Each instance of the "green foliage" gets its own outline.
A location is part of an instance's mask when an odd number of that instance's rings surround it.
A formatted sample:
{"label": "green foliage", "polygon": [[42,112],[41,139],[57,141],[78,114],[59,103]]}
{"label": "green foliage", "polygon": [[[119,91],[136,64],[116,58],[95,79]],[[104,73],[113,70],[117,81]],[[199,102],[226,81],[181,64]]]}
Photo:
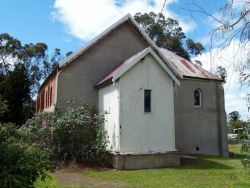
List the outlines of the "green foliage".
{"label": "green foliage", "polygon": [[196,66],[202,67],[202,62],[197,60],[195,60],[194,63]]}
{"label": "green foliage", "polygon": [[178,21],[175,20],[171,18],[167,18],[162,14],[161,13],[157,15],[153,12],[149,12],[151,13],[136,13],[134,17],[135,19],[145,31],[149,36],[156,44],[156,45],[160,47],[165,48],[176,53],[181,56],[187,59],[190,59],[190,54],[196,55],[201,54],[201,52],[205,49],[202,45],[202,44],[198,42],[198,43],[195,42],[191,39],[187,39],[186,42],[186,50],[183,44],[183,41],[186,37],[182,30],[182,29],[179,25]]}
{"label": "green foliage", "polygon": [[245,154],[245,156],[242,160],[242,165],[243,163],[244,167],[249,169],[249,174],[250,172],[250,143],[249,139],[247,142],[246,139],[244,139],[242,143],[241,152],[241,153]]}
{"label": "green foliage", "polygon": [[8,34],[6,33],[2,33],[4,34],[0,34],[0,74],[7,74],[9,71],[11,67],[11,63],[9,61],[17,57],[21,48],[21,42],[18,40],[12,37]]}
{"label": "green foliage", "polygon": [[4,34],[0,34],[0,75],[8,75],[16,65],[20,65],[24,66],[28,74],[27,73],[30,83],[30,90],[32,97],[36,94],[40,85],[40,81],[45,78],[50,74],[53,69],[55,69],[59,62],[66,57],[61,54],[61,50],[57,48],[55,50],[51,57],[48,54],[48,48],[46,44],[40,42],[35,44],[31,43],[27,44],[23,44],[17,39],[11,36],[7,33],[2,33]]}
{"label": "green foliage", "polygon": [[0,94],[0,119],[8,110],[8,108],[7,101],[4,99],[3,98]]}
{"label": "green foliage", "polygon": [[51,164],[49,158],[49,153],[46,151],[41,149],[41,147],[35,144],[29,144],[26,142],[28,138],[24,131],[16,129],[16,126],[13,124],[0,124],[0,154],[1,152],[0,159],[0,183],[1,187],[33,187],[34,184],[39,177],[44,181],[47,176],[47,171],[51,169]]}
{"label": "green foliage", "polygon": [[19,126],[25,122],[29,118],[33,115],[34,111],[35,104],[32,98],[36,95],[41,83],[42,79],[45,79],[53,70],[57,68],[59,62],[66,58],[61,53],[61,49],[55,49],[54,53],[50,57],[48,54],[48,48],[46,44],[41,42],[37,43],[22,44],[19,40],[11,36],[7,33],[2,33],[4,34],[0,34],[0,94],[5,102],[8,106],[9,113],[3,113],[3,109],[0,109],[0,122],[12,122]]}
{"label": "green foliage", "polygon": [[104,120],[103,117],[96,115],[94,109],[90,105],[85,104],[81,106],[65,108],[66,109],[57,108],[54,113],[50,113],[36,114],[35,117],[27,121],[26,128],[31,135],[31,142],[35,142],[39,144],[45,148],[53,151],[55,159],[60,161],[64,163],[70,163],[74,162],[78,163],[85,162],[99,162],[99,157],[102,153],[106,147],[105,134],[103,130],[103,124]]}
{"label": "green foliage", "polygon": [[250,173],[250,141],[248,135],[247,129],[246,128],[242,128],[240,132],[239,132],[237,136],[237,140],[240,141],[241,145],[241,149],[240,151],[243,155],[242,159],[241,159],[242,161],[242,165],[243,163],[244,167],[249,169],[249,175]]}
{"label": "green foliage", "polygon": [[8,105],[8,107],[9,113],[6,113],[0,117],[0,122],[12,122],[18,125],[19,126],[25,122],[25,121],[29,116],[29,111],[25,111],[25,103],[30,103],[31,99],[29,95],[30,88],[29,90],[30,84],[26,69],[22,66],[16,66],[13,71],[3,77],[5,78],[0,81],[0,95],[1,95],[3,99]]}
{"label": "green foliage", "polygon": [[229,121],[238,121],[240,119],[240,115],[238,111],[233,111],[228,114]]}
{"label": "green foliage", "polygon": [[195,42],[191,39],[187,39],[186,42],[188,50],[190,54],[197,55],[201,54],[201,52],[205,50],[205,49],[201,43],[199,42]]}
{"label": "green foliage", "polygon": [[244,128],[248,126],[249,124],[249,122],[238,120],[240,121],[230,121],[229,124],[232,128],[233,129]]}
{"label": "green foliage", "polygon": [[248,135],[246,131],[243,130],[239,132],[236,138],[238,141],[243,141],[248,139]]}
{"label": "green foliage", "polygon": [[226,82],[227,74],[227,72],[225,68],[221,66],[218,66],[216,69],[216,74],[221,77],[221,79],[225,82]]}

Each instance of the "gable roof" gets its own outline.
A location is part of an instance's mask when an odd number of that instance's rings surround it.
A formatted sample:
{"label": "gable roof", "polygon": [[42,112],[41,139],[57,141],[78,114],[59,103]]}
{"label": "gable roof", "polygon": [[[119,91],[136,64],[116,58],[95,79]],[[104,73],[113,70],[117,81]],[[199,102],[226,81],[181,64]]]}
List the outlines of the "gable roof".
{"label": "gable roof", "polygon": [[[45,80],[39,89],[39,91],[54,74],[69,64],[75,59],[97,43],[111,32],[127,21],[129,21],[137,30],[149,44],[150,46],[161,59],[166,63],[168,67],[173,73],[176,77],[182,79],[184,75],[184,77],[200,78],[213,80],[222,81],[222,79],[215,75],[201,68],[194,65],[189,61],[182,58],[187,63],[183,63],[184,61],[180,64],[179,61],[175,63],[174,64],[174,59],[178,59],[181,58],[181,57],[167,50],[158,47],[149,37],[145,32],[138,24],[133,17],[129,14],[127,14],[122,18],[108,28],[93,39],[86,45],[81,48],[72,54],[60,63],[55,69]],[[184,66],[188,67],[189,66],[185,64],[189,64],[191,67],[194,66],[198,69],[197,74],[194,74],[188,71],[189,75],[185,69],[186,68],[178,68],[178,66]]]}
{"label": "gable roof", "polygon": [[[159,51],[157,46],[149,37],[130,14],[127,14],[115,23],[109,27],[104,31],[98,35],[93,39],[86,45],[81,48],[67,58],[59,64],[59,68],[62,68],[73,61],[74,59],[78,57],[95,44],[106,36],[111,32],[121,25],[127,21],[129,21],[137,30],[149,44],[153,50]],[[163,55],[161,53],[157,53],[168,65],[170,69],[177,77],[182,78],[182,75],[178,72],[165,60]]]}
{"label": "gable roof", "polygon": [[213,80],[223,81],[220,77],[207,71],[201,67],[196,65],[185,59],[166,49],[162,48],[158,48],[158,49],[163,55],[175,70],[179,72],[183,77],[196,78],[206,79]]}
{"label": "gable roof", "polygon": [[147,55],[150,54],[154,57],[156,61],[163,69],[175,82],[175,83],[179,85],[180,83],[179,81],[169,68],[166,65],[153,50],[151,47],[148,47],[136,54],[126,60],[116,68],[110,73],[103,78],[102,80],[97,83],[95,87],[99,88],[103,86],[111,83],[117,80],[124,74],[129,70]]}

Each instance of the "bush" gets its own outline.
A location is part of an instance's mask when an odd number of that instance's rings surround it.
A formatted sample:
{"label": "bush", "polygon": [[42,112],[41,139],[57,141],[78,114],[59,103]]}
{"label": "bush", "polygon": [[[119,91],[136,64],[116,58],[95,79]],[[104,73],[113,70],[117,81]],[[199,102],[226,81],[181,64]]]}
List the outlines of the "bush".
{"label": "bush", "polygon": [[26,127],[31,136],[31,142],[35,142],[40,144],[43,147],[48,150],[52,150],[55,158],[57,160],[64,163],[70,163],[74,162],[79,163],[85,162],[86,163],[95,163],[100,162],[102,154],[106,147],[105,134],[103,130],[104,117],[96,115],[94,108],[86,104],[82,105],[77,107],[71,107],[63,109],[61,108],[56,108],[55,112],[49,113],[36,114],[35,117],[27,121]]}
{"label": "bush", "polygon": [[33,185],[39,176],[43,181],[47,176],[47,171],[51,169],[51,163],[49,159],[49,154],[45,151],[41,149],[41,147],[35,144],[26,144],[27,139],[27,135],[22,131],[15,128],[17,127],[13,124],[0,124],[0,183],[1,187],[33,187]]}

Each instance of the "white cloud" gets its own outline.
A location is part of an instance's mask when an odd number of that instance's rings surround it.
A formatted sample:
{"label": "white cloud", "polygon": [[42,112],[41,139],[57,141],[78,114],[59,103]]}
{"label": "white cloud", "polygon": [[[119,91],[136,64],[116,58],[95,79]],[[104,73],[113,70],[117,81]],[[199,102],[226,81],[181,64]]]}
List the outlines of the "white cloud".
{"label": "white cloud", "polygon": [[[117,0],[93,0],[89,1],[81,0],[56,0],[54,6],[54,11],[51,13],[53,21],[59,21],[65,24],[68,32],[81,39],[87,41],[91,39],[101,32],[113,23],[129,12],[132,16],[137,12],[143,12],[141,13],[152,11],[159,12],[162,8],[164,1],[160,0],[123,0],[125,1]],[[167,17],[172,17],[178,20],[183,29],[185,33],[192,30],[196,27],[196,23],[187,23],[187,21],[182,19],[177,15],[171,12],[166,8],[172,3],[177,2],[177,0],[167,0],[163,14]],[[123,4],[118,5],[120,1]]]}
{"label": "white cloud", "polygon": [[[222,66],[226,68],[227,72],[227,81],[224,86],[225,94],[225,104],[227,113],[230,113],[232,111],[238,111],[242,114],[242,118],[246,119],[250,118],[250,115],[248,111],[246,101],[245,99],[247,91],[249,94],[249,89],[242,86],[239,81],[239,73],[237,72],[237,68],[240,64],[245,62],[248,51],[241,48],[239,48],[240,41],[234,40],[229,46],[223,49],[214,48],[209,52],[205,53],[194,58],[191,60],[198,60],[202,62],[205,69],[214,73],[217,66]],[[247,48],[248,50],[250,46]]]}

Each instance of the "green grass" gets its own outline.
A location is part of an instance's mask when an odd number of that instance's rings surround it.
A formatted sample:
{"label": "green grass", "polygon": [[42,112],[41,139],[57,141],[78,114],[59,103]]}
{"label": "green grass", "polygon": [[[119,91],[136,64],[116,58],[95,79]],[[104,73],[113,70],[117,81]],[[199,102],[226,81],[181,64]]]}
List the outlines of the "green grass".
{"label": "green grass", "polygon": [[55,176],[56,175],[50,174],[50,177],[48,178],[46,178],[45,182],[40,180],[40,178],[35,184],[35,188],[83,188],[88,186],[72,185],[64,185],[59,182]]}
{"label": "green grass", "polygon": [[241,147],[238,145],[231,145],[229,146],[230,152],[236,153],[234,154],[240,154],[238,155],[242,154],[240,152]]}
{"label": "green grass", "polygon": [[53,174],[50,174],[50,176],[48,179],[47,177],[45,182],[40,180],[41,179],[37,180],[37,182],[35,184],[35,188],[48,188],[46,187],[51,188],[56,188],[60,187],[59,184],[59,183],[56,178]]}
{"label": "green grass", "polygon": [[101,178],[108,180],[115,181],[124,182],[131,186],[142,187],[191,187],[232,187],[250,187],[250,177],[247,170],[242,166],[239,156],[240,146],[232,146],[229,150],[236,153],[235,158],[228,158],[209,156],[199,156],[199,158],[194,160],[191,165],[185,165],[181,167],[160,169],[145,170],[125,171],[99,171],[91,170],[87,172],[84,172],[84,175]]}
{"label": "green grass", "polygon": [[[111,171],[113,170],[103,171],[91,169],[89,170],[84,170],[83,175],[91,177],[98,178],[115,182],[123,183],[131,187],[183,187],[187,188],[200,187],[210,187],[208,188],[217,187],[223,187],[227,188],[232,187],[250,187],[250,176],[248,173],[247,169],[245,169],[241,163],[240,156],[241,158],[240,150],[240,146],[230,146],[230,151],[234,153],[234,158],[227,158],[211,156],[200,156],[196,159],[193,159],[192,164],[189,163],[180,167],[159,169],[142,170],[120,171]],[[52,179],[47,179],[45,183],[40,181],[38,181],[35,187],[38,188],[48,187],[50,188],[65,187],[59,183],[54,175],[52,173]],[[66,186],[69,187],[78,187],[73,185],[71,186]]]}

